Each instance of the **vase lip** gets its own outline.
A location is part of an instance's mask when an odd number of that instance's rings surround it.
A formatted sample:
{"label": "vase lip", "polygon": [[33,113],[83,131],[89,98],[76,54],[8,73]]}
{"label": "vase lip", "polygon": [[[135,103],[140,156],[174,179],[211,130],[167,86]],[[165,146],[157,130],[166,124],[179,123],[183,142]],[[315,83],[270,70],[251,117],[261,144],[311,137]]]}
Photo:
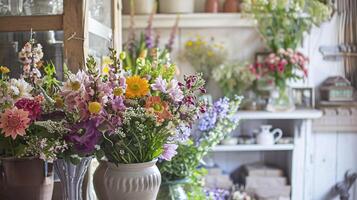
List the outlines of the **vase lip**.
{"label": "vase lip", "polygon": [[134,169],[132,170],[138,169],[147,168],[155,165],[158,160],[159,159],[155,159],[153,160],[148,162],[140,163],[136,163],[124,164],[120,163],[117,165],[109,161],[106,161],[102,160],[101,162],[107,163],[109,169],[110,168],[115,170],[126,169]]}

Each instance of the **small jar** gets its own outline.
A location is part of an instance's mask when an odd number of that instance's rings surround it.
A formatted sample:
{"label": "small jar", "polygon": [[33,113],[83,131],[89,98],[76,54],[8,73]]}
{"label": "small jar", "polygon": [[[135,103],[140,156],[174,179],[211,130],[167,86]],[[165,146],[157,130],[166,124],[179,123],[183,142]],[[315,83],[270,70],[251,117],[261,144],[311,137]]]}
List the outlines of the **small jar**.
{"label": "small jar", "polygon": [[206,0],[205,9],[206,12],[211,13],[218,13],[219,9],[219,0]]}

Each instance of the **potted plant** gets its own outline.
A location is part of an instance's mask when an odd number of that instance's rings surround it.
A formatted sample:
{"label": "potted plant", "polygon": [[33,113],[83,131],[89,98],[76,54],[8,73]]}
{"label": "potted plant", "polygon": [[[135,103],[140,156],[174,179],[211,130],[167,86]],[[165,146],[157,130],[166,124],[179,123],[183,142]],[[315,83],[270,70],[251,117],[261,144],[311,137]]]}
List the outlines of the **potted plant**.
{"label": "potted plant", "polygon": [[[54,133],[52,122],[47,116],[53,105],[53,100],[47,95],[46,91],[49,91],[54,85],[49,79],[48,74],[41,78],[41,73],[39,69],[43,69],[43,63],[41,60],[43,56],[42,47],[31,39],[19,53],[19,60],[23,65],[23,73],[19,79],[9,78],[8,73],[11,71],[5,66],[0,67],[0,98],[1,102],[0,113],[0,199],[18,199],[41,200],[49,200],[52,198],[53,184],[53,174],[52,163],[56,158],[57,154],[62,152],[67,148],[65,143],[59,140]],[[45,72],[48,67],[44,67]]]}
{"label": "potted plant", "polygon": [[[206,195],[202,183],[202,179],[205,173],[205,168],[199,168],[203,159],[211,149],[233,131],[235,130],[238,125],[238,121],[236,114],[241,101],[241,97],[235,97],[231,100],[225,97],[208,106],[206,112],[202,114],[199,120],[198,119],[197,130],[186,140],[179,143],[178,142],[177,155],[169,161],[163,160],[159,162],[159,168],[162,174],[163,183],[160,189],[158,197],[159,200],[173,199],[173,200],[186,199],[206,199]],[[186,129],[185,132],[191,132],[191,129]]]}
{"label": "potted plant", "polygon": [[181,13],[193,13],[194,11],[194,0],[159,0],[159,12],[162,13],[168,13],[172,14]]}
{"label": "potted plant", "polygon": [[308,60],[302,53],[295,51],[291,49],[279,49],[277,54],[272,53],[261,63],[256,63],[251,66],[252,72],[256,73],[256,77],[270,77],[273,79],[276,89],[271,92],[271,96],[268,103],[267,108],[268,111],[290,111],[295,109],[295,106],[292,97],[291,91],[288,85],[288,80],[295,80],[304,79],[308,74],[307,66]]}
{"label": "potted plant", "polygon": [[[176,138],[185,137],[176,127],[189,127],[193,121],[197,118],[199,113],[204,110],[203,102],[197,101],[196,95],[200,92],[205,92],[203,87],[204,81],[198,76],[186,76],[183,83],[178,82],[174,77],[175,71],[175,65],[170,63],[165,52],[152,47],[147,54],[141,54],[136,60],[134,65],[128,65],[120,66],[120,60],[125,60],[128,55],[121,53],[119,57],[115,50],[111,50],[110,64],[99,73],[100,80],[106,86],[100,91],[110,91],[106,102],[96,102],[97,111],[95,116],[99,117],[104,128],[103,139],[100,146],[101,151],[105,158],[100,164],[94,175],[94,184],[97,195],[102,199],[136,199],[151,200],[155,199],[161,182],[161,175],[155,164],[158,158],[169,159],[174,155]],[[131,187],[126,187],[129,183]]]}

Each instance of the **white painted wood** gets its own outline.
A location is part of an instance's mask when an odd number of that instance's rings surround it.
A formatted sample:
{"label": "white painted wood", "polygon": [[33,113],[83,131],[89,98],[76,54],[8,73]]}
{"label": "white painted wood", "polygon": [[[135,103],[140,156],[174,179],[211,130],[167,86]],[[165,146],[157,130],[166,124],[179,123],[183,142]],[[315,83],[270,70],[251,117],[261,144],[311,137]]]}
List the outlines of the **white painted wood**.
{"label": "white painted wood", "polygon": [[[336,173],[336,177],[337,181],[342,181],[347,170],[350,170],[350,172],[357,172],[357,134],[355,133],[337,133],[337,139],[336,141],[337,147],[336,152],[337,150],[336,168],[337,166]],[[356,182],[350,191],[350,195],[351,193],[350,199],[357,199],[357,184]]]}
{"label": "white painted wood", "polygon": [[112,32],[112,28],[108,27],[102,23],[101,23],[93,18],[92,17],[88,17],[88,30],[89,32],[99,36],[107,40],[111,40],[113,35]]}
{"label": "white painted wood", "polygon": [[[239,27],[254,28],[257,22],[247,15],[243,15],[236,13],[220,13],[216,14],[210,13],[195,13],[193,14],[184,14],[180,15],[180,19],[179,26],[181,28],[226,28]],[[177,15],[173,14],[158,14],[154,16],[153,26],[156,28],[168,28],[172,27],[175,22]],[[147,25],[148,15],[135,15],[135,28],[145,28]],[[129,15],[123,15],[123,29],[128,28],[130,25]]]}
{"label": "white painted wood", "polygon": [[292,144],[285,144],[267,145],[259,145],[253,144],[255,145],[219,145],[213,148],[212,151],[216,152],[220,152],[239,151],[243,152],[246,151],[291,151],[294,149],[294,145]]}
{"label": "white painted wood", "polygon": [[331,134],[319,133],[314,135],[315,138],[314,143],[314,155],[313,159],[314,161],[313,170],[312,191],[313,189],[312,196],[311,200],[333,199],[331,192],[330,194],[331,189],[336,183],[336,164],[337,158],[336,151],[337,153],[336,141],[337,139],[336,134]]}
{"label": "white painted wood", "polygon": [[307,122],[308,121],[304,120],[300,123],[296,123],[294,127],[294,144],[295,146],[292,157],[291,181],[292,189],[292,200],[303,200],[304,194],[304,185],[305,179],[304,175],[305,165],[305,160],[306,130]]}
{"label": "white painted wood", "polygon": [[318,118],[322,116],[322,112],[319,110],[312,110],[308,109],[310,110],[297,110],[290,112],[277,112],[257,111],[238,111],[237,116],[241,119],[311,119]]}

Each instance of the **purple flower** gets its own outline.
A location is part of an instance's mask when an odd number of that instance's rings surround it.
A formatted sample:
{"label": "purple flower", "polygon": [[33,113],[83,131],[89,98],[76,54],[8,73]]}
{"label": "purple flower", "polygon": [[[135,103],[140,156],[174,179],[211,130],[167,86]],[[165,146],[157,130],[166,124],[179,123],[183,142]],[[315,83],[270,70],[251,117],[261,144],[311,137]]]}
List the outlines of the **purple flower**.
{"label": "purple flower", "polygon": [[182,124],[180,125],[176,128],[176,134],[168,139],[171,141],[176,142],[181,142],[179,143],[186,142],[188,140],[191,133],[191,128],[185,125]]}
{"label": "purple flower", "polygon": [[201,131],[206,131],[211,129],[215,127],[217,120],[217,113],[212,109],[210,109],[210,110],[204,113],[201,117],[198,122],[198,129]]}
{"label": "purple flower", "polygon": [[113,100],[112,101],[112,107],[115,112],[116,110],[116,112],[125,110],[126,106],[124,105],[124,101],[122,97],[120,96],[116,97],[115,96]]}
{"label": "purple flower", "polygon": [[153,90],[160,91],[164,93],[166,93],[167,82],[163,79],[162,80],[162,76],[160,76],[155,80],[154,84],[151,85],[151,87]]}
{"label": "purple flower", "polygon": [[70,128],[71,130],[69,134],[65,136],[65,140],[69,142],[74,144],[75,150],[77,150],[79,153],[88,154],[92,153],[95,149],[95,145],[97,145],[101,135],[100,131],[97,128],[97,120],[93,119],[92,119],[76,124]]}
{"label": "purple flower", "polygon": [[165,160],[167,161],[171,161],[171,160],[177,153],[176,148],[177,150],[178,146],[177,144],[164,144],[164,150],[161,156],[160,157],[160,158]]}
{"label": "purple flower", "polygon": [[169,84],[168,88],[168,92],[169,96],[174,100],[172,101],[178,102],[182,101],[184,97],[182,90],[181,90],[177,80],[173,79],[172,79]]}
{"label": "purple flower", "polygon": [[216,112],[219,118],[223,118],[226,117],[227,114],[229,110],[229,99],[225,97],[223,98],[222,98],[215,102],[213,106],[214,111]]}

